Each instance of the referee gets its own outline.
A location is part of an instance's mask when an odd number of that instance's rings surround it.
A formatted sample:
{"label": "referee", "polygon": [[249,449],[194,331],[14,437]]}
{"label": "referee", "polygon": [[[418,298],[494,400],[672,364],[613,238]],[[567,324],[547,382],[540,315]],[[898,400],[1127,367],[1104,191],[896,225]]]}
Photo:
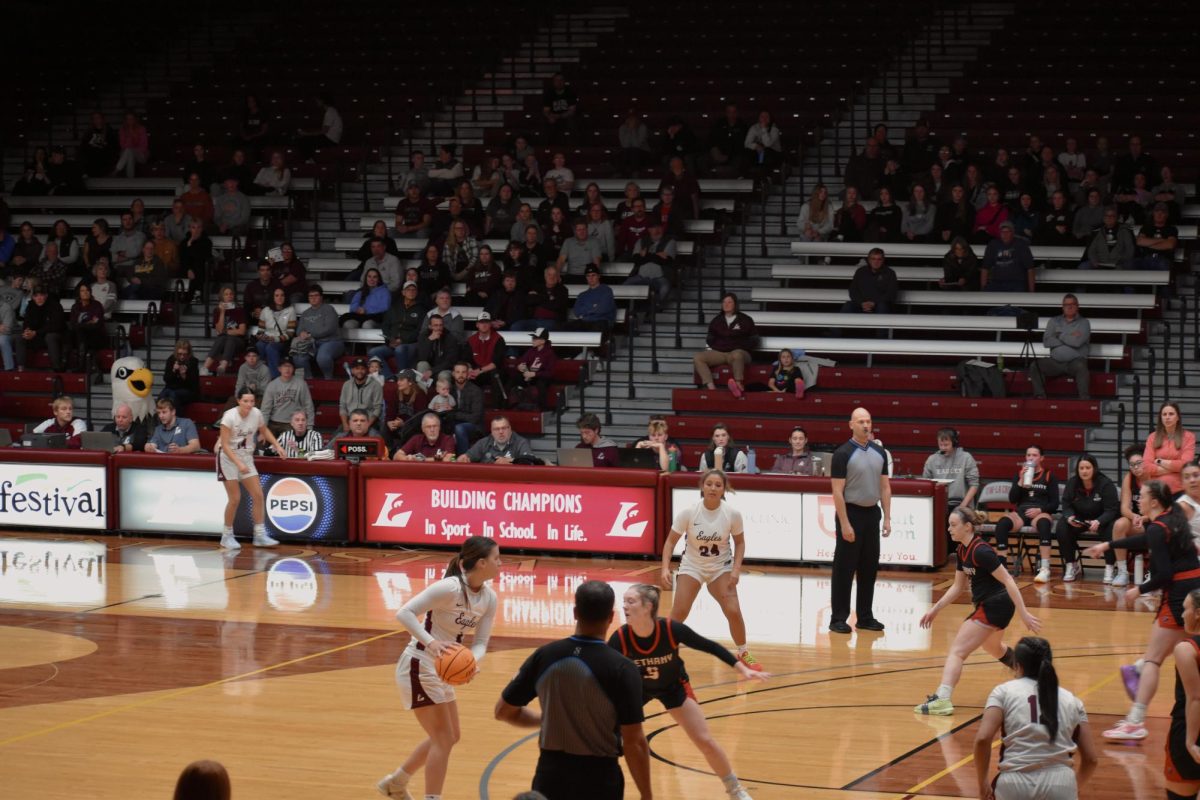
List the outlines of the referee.
{"label": "referee", "polygon": [[891,495],[886,456],[882,447],[872,439],[872,420],[867,409],[857,408],[852,413],[849,424],[853,437],[834,452],[831,465],[832,494],[837,516],[832,579],[830,632],[848,634],[853,630],[848,623],[852,582],[857,575],[856,626],[859,630],[884,631],[884,625],[875,618],[872,609],[874,589],[880,558],[880,522],[882,513],[882,536],[889,536],[891,531],[890,511]]}
{"label": "referee", "polygon": [[[494,717],[519,727],[540,727],[540,754],[532,786],[551,800],[620,800],[624,795],[624,776],[619,763],[623,745],[626,762],[643,800],[651,800],[649,748],[643,729],[643,687],[639,667],[606,644],[605,638],[614,617],[615,597],[613,589],[605,582],[590,579],[579,586],[575,595],[575,635],[540,647],[526,660],[497,703]],[[540,700],[541,712],[525,708],[536,696]]]}

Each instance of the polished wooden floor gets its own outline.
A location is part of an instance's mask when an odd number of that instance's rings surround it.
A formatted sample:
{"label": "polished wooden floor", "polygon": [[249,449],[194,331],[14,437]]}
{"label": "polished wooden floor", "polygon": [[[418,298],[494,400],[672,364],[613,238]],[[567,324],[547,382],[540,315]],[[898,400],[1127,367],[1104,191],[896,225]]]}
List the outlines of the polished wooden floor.
{"label": "polished wooden floor", "polygon": [[[0,534],[0,797],[10,800],[169,798],[178,769],[191,760],[210,757],[228,765],[237,799],[335,800],[372,797],[374,781],[397,766],[420,735],[415,719],[402,710],[393,679],[394,665],[408,638],[393,618],[400,603],[441,575],[446,553],[286,546],[225,555],[211,542],[152,539],[56,537]],[[689,672],[712,727],[756,800],[791,798],[896,798],[975,797],[972,737],[986,695],[1007,673],[983,655],[971,659],[955,697],[955,717],[920,719],[910,709],[937,685],[944,651],[968,608],[951,606],[926,632],[916,622],[948,583],[951,575],[897,572],[881,577],[875,606],[888,632],[835,638],[827,634],[829,578],[823,571],[751,568],[739,586],[754,652],[776,676],[765,685],[738,683],[732,670],[700,653],[687,655]],[[573,588],[583,579],[606,579],[618,590],[657,574],[652,561],[506,557],[493,647],[478,678],[459,692],[463,732],[444,797],[506,799],[529,786],[537,740],[491,719],[498,693],[533,647],[570,632]],[[1124,714],[1128,703],[1117,679],[1117,666],[1137,656],[1153,618],[1149,605],[1128,606],[1091,571],[1083,584],[1022,585],[1026,601],[1045,622],[1063,684],[1084,698],[1094,727],[1101,729]],[[1092,798],[1161,798],[1162,746],[1173,678],[1167,678],[1150,710],[1152,736],[1140,746],[1100,745],[1104,764],[1085,796]],[[648,708],[655,792],[661,799],[723,796],[700,756],[655,704]],[[711,600],[701,599],[689,622],[702,633],[727,642],[726,622]]]}

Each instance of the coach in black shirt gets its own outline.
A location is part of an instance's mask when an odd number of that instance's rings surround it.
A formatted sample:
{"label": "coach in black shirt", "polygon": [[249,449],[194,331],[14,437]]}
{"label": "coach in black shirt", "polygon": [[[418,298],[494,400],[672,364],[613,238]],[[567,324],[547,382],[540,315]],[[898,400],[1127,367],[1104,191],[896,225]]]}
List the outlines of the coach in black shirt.
{"label": "coach in black shirt", "polygon": [[872,421],[867,409],[859,408],[853,411],[849,422],[853,437],[835,451],[831,460],[832,494],[837,516],[831,592],[831,632],[848,634],[852,631],[848,623],[852,583],[857,575],[856,626],[859,630],[881,631],[885,628],[874,616],[872,608],[874,588],[880,557],[880,525],[882,504],[882,536],[889,536],[891,531],[890,511],[891,494],[886,455],[882,447],[871,439]]}
{"label": "coach in black shirt", "polygon": [[[643,689],[639,667],[606,644],[605,637],[614,617],[615,594],[606,582],[591,580],[579,585],[575,595],[576,632],[573,636],[539,647],[526,661],[504,691],[494,710],[496,718],[519,727],[540,727],[540,756],[531,787],[551,800],[620,800],[624,795],[624,777],[618,761],[623,749],[627,764],[643,800],[652,798],[649,777],[649,748],[643,729]],[[540,698],[541,712],[524,707],[536,697]]]}

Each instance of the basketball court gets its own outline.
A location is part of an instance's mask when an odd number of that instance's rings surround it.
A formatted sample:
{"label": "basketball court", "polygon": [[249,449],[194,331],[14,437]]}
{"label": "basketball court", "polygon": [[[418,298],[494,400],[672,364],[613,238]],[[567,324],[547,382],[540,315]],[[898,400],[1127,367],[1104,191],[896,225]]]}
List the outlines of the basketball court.
{"label": "basketball court", "polygon": [[[17,799],[169,797],[180,768],[196,758],[214,758],[228,766],[236,797],[341,800],[376,796],[373,783],[398,765],[421,735],[413,715],[403,711],[392,673],[408,637],[393,616],[402,603],[441,576],[449,552],[295,546],[225,553],[213,542],[103,537],[88,540],[7,533],[0,543],[0,795]],[[972,741],[987,693],[1009,673],[981,653],[972,656],[954,696],[957,713],[949,718],[917,718],[910,709],[938,685],[944,653],[969,606],[950,607],[928,632],[917,621],[950,582],[951,573],[883,572],[876,593],[876,615],[888,626],[885,634],[829,635],[829,571],[750,567],[739,585],[752,650],[774,677],[764,684],[739,683],[733,670],[701,652],[683,651],[693,685],[717,737],[755,800],[976,797]],[[619,595],[631,584],[657,578],[657,561],[526,557],[504,555],[494,636],[480,676],[458,692],[463,737],[454,752],[444,797],[506,799],[528,787],[537,755],[536,736],[493,720],[492,710],[501,690],[533,647],[571,632],[573,589],[587,578],[609,581]],[[1147,722],[1152,736],[1140,745],[1105,744],[1097,735],[1128,710],[1116,667],[1137,658],[1153,620],[1151,604],[1124,604],[1122,591],[1102,586],[1094,569],[1083,583],[1038,586],[1019,578],[1027,606],[1044,621],[1062,684],[1085,701],[1103,759],[1084,795],[1090,798],[1161,798],[1162,751],[1174,681],[1169,661]],[[715,797],[721,789],[700,755],[656,704],[647,707],[655,795],[662,798]],[[688,621],[699,633],[729,644],[726,623],[716,604],[703,593]],[[1025,631],[1014,621],[1007,639],[1013,643]]]}

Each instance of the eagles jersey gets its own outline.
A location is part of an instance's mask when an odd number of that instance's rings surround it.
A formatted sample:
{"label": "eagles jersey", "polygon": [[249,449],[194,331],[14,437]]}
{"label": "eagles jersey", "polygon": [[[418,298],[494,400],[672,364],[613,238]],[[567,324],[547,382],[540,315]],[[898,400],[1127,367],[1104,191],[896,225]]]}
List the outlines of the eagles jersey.
{"label": "eagles jersey", "polygon": [[492,629],[497,603],[495,592],[486,584],[477,592],[473,592],[458,577],[448,577],[434,583],[404,604],[396,616],[412,634],[412,639],[404,653],[432,665],[435,660],[426,652],[426,646],[434,641],[462,642],[465,635],[474,633],[471,651],[477,663],[485,656]]}

